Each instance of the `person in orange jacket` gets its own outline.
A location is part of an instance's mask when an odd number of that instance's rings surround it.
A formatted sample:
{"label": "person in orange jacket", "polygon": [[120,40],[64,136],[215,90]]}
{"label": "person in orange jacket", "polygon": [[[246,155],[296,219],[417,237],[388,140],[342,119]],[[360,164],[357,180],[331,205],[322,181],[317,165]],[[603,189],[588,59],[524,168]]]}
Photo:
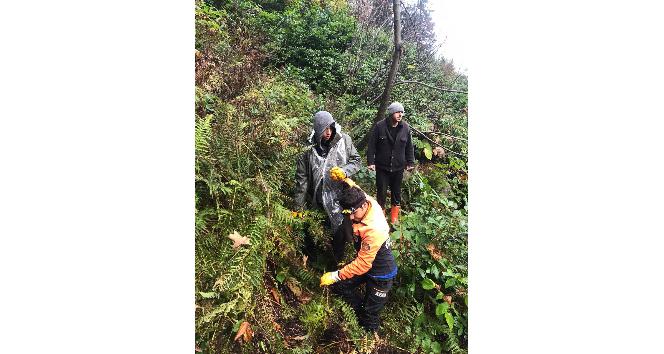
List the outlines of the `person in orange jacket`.
{"label": "person in orange jacket", "polygon": [[397,223],[400,210],[401,192],[401,185],[403,178],[404,170],[411,171],[414,167],[414,148],[412,142],[410,126],[403,121],[404,111],[403,105],[398,102],[394,102],[388,106],[388,117],[376,123],[369,135],[369,141],[367,149],[367,161],[368,169],[376,171],[377,200],[381,208],[385,207],[386,196],[388,185],[391,192],[391,205],[390,218],[392,225]]}
{"label": "person in orange jacket", "polygon": [[[380,325],[379,314],[387,300],[387,296],[398,270],[395,260],[391,251],[391,240],[389,234],[389,227],[385,219],[383,211],[376,200],[368,196],[356,185],[350,179],[346,179],[348,185],[342,193],[339,202],[352,223],[356,250],[357,254],[355,259],[337,271],[325,273],[321,278],[321,286],[333,285],[333,291],[338,294],[353,307],[358,317],[360,325],[369,331],[376,331]],[[366,284],[366,290],[363,298],[358,294],[357,289],[361,284]]]}

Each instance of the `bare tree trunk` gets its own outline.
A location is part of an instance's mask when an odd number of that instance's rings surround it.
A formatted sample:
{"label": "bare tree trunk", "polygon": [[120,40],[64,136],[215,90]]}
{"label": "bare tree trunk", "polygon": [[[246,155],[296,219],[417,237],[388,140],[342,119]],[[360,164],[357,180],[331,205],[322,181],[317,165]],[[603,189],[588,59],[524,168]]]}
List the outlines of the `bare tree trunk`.
{"label": "bare tree trunk", "polygon": [[381,96],[380,104],[378,110],[375,120],[376,123],[384,118],[385,112],[390,100],[390,96],[395,78],[399,67],[401,56],[403,51],[401,39],[401,27],[400,4],[400,0],[393,0],[394,32],[394,51],[392,57],[392,61],[385,87],[385,88]]}

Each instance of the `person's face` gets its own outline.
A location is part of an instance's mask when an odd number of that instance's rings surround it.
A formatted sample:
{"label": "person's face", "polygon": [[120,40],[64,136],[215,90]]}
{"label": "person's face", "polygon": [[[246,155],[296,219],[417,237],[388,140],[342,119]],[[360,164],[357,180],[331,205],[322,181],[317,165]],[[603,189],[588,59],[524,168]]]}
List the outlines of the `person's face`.
{"label": "person's face", "polygon": [[362,205],[362,206],[354,210],[349,216],[351,221],[355,223],[359,222],[363,219],[367,212],[368,208],[368,203],[366,200]]}
{"label": "person's face", "polygon": [[393,115],[393,122],[397,123],[401,121],[404,114],[404,112],[400,111],[399,112],[395,112]]}
{"label": "person's face", "polygon": [[325,141],[329,140],[332,134],[332,129],[329,127],[327,127],[324,131],[322,135],[322,140]]}

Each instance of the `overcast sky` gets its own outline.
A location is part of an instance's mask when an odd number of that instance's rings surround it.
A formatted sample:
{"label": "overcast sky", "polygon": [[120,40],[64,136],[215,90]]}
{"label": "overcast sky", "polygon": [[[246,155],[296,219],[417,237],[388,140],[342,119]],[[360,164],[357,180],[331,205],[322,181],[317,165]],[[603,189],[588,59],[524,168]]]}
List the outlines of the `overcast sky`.
{"label": "overcast sky", "polygon": [[444,57],[453,61],[457,69],[461,72],[468,74],[468,65],[467,50],[468,46],[467,35],[468,31],[466,26],[467,20],[467,1],[461,0],[430,0],[427,5],[432,11],[432,17],[435,24],[435,32],[439,43],[442,43],[439,53]]}

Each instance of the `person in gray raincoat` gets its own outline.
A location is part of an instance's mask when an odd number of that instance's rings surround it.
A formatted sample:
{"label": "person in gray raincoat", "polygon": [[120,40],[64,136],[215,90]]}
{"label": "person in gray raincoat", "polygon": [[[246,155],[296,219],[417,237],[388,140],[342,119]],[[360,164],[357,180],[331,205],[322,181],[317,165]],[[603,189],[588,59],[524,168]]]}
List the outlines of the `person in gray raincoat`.
{"label": "person in gray raincoat", "polygon": [[312,144],[311,148],[301,155],[297,162],[295,191],[294,196],[295,210],[302,211],[307,203],[313,208],[321,208],[327,213],[333,234],[332,246],[334,258],[337,263],[342,262],[345,242],[352,242],[352,225],[348,218],[343,215],[338,200],[343,188],[343,183],[331,180],[330,171],[333,167],[340,167],[348,178],[353,175],[360,169],[361,159],[349,135],[342,132],[340,125],[335,122],[331,114],[326,111],[318,111],[313,117],[313,127],[314,131],[310,140]]}

